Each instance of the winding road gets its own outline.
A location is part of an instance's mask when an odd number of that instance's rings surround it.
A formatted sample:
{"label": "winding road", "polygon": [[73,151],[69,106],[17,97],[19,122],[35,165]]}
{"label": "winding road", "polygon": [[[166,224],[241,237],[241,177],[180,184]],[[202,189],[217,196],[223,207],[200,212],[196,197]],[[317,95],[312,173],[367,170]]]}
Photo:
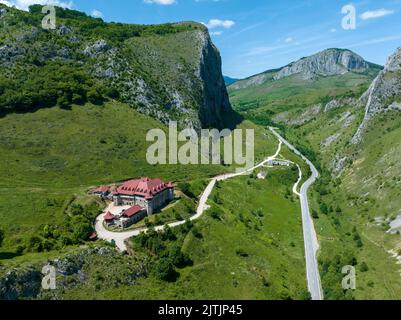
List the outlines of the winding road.
{"label": "winding road", "polygon": [[[242,172],[219,175],[211,179],[200,198],[196,213],[190,219],[191,221],[199,219],[209,207],[207,202],[215,186],[217,181],[222,181],[251,173],[256,169],[262,167],[270,161],[275,159],[279,156],[283,143],[296,154],[302,158],[310,167],[313,175],[301,186],[300,192],[297,191],[298,186],[302,179],[302,172],[300,166],[296,164],[299,170],[299,178],[293,187],[293,192],[300,197],[302,216],[306,263],[307,279],[309,291],[313,300],[323,300],[320,278],[316,256],[319,247],[317,238],[309,208],[307,194],[309,187],[315,182],[319,175],[318,171],[312,163],[293,146],[279,134],[275,130],[275,128],[269,127],[270,131],[278,138],[279,144],[276,153],[255,166]],[[127,250],[125,241],[132,237],[137,236],[142,232],[146,232],[149,228],[143,228],[130,231],[120,232],[112,232],[107,230],[104,226],[103,213],[97,217],[95,224],[95,229],[99,239],[105,240],[109,242],[114,242],[117,247],[122,251]],[[174,228],[187,222],[184,220],[168,224],[169,227]],[[164,229],[164,225],[155,227],[156,232]]]}
{"label": "winding road", "polygon": [[[323,293],[322,293],[320,277],[317,260],[317,252],[319,248],[318,240],[314,226],[313,220],[310,213],[307,194],[310,187],[318,178],[319,174],[312,162],[308,159],[292,145],[279,134],[275,130],[275,128],[269,127],[272,133],[283,143],[297,155],[301,157],[310,167],[312,173],[311,177],[301,186],[300,194],[296,190],[293,192],[298,194],[300,198],[302,214],[303,228],[306,264],[307,278],[309,291],[311,294],[312,300],[323,300]],[[300,181],[302,176],[301,175],[298,184]],[[296,189],[295,185],[293,189]]]}
{"label": "winding road", "polygon": [[[270,161],[276,159],[281,150],[282,142],[280,141],[276,152],[273,156],[269,157],[257,165],[242,172],[220,175],[212,178],[200,198],[196,214],[190,218],[191,221],[199,219],[208,208],[207,202],[214,188],[217,181],[221,181],[248,174],[258,168],[263,166]],[[122,251],[128,250],[124,241],[132,237],[137,236],[142,232],[146,232],[149,228],[143,228],[130,231],[120,232],[112,232],[107,230],[104,226],[104,213],[103,213],[97,217],[95,223],[95,228],[98,238],[110,242],[114,242],[117,247]],[[172,228],[183,224],[187,221],[184,220],[168,224],[168,226]],[[165,227],[163,225],[155,227],[155,231],[160,231]],[[106,213],[113,205],[112,203],[106,210]]]}

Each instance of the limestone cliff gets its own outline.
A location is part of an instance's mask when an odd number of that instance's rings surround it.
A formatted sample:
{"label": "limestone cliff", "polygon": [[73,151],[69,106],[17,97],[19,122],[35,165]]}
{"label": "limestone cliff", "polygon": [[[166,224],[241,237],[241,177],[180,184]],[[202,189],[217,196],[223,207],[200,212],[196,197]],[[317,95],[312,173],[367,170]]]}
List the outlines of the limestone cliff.
{"label": "limestone cliff", "polygon": [[369,64],[361,57],[350,50],[332,49],[328,49],[309,57],[303,58],[281,69],[274,77],[275,81],[295,74],[301,74],[304,79],[312,79],[318,76],[324,76],[341,75],[350,71],[361,70],[365,70],[369,68]]}
{"label": "limestone cliff", "polygon": [[40,5],[32,6],[29,13],[0,5],[0,22],[2,26],[0,30],[0,66],[3,71],[0,77],[0,84],[4,84],[0,94],[0,114],[30,111],[44,107],[59,106],[68,109],[73,104],[83,104],[89,102],[96,104],[110,98],[126,103],[139,111],[157,119],[166,124],[171,120],[178,121],[181,127],[187,126],[199,129],[203,127],[221,127],[223,122],[232,112],[221,69],[221,58],[219,52],[212,42],[206,27],[201,24],[193,22],[185,22],[160,25],[138,25],[107,23],[99,19],[95,19],[77,11],[57,9],[57,26],[55,30],[42,30],[40,22],[43,17]]}
{"label": "limestone cliff", "polygon": [[376,114],[394,109],[401,109],[401,48],[398,48],[394,54],[390,56],[384,68],[375,79],[367,91],[363,95],[360,100],[360,102],[366,105],[364,120],[358,129],[352,140],[352,144],[357,144],[363,139],[363,135],[369,122]]}
{"label": "limestone cliff", "polygon": [[218,50],[211,41],[209,34],[205,31],[199,31],[198,35],[201,44],[200,48],[201,52],[200,57],[200,63],[197,76],[199,77],[201,88],[201,93],[198,98],[198,102],[200,106],[199,112],[199,118],[203,126],[222,128],[225,114],[230,113],[231,111],[231,107],[221,68],[222,64],[221,58]]}

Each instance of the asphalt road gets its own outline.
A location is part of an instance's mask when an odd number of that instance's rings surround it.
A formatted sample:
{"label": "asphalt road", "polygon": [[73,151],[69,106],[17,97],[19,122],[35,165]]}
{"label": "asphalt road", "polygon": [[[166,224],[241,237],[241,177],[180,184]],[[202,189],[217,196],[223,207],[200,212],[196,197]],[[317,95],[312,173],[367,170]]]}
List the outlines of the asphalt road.
{"label": "asphalt road", "polygon": [[310,167],[312,174],[311,176],[301,187],[300,193],[296,192],[300,197],[302,216],[304,241],[306,265],[307,279],[309,292],[311,293],[312,300],[323,300],[320,277],[316,255],[319,248],[316,232],[314,226],[313,220],[310,213],[307,194],[310,187],[318,178],[319,174],[313,163],[309,160],[292,145],[279,134],[275,130],[274,128],[268,127],[276,137],[296,154],[302,158]]}

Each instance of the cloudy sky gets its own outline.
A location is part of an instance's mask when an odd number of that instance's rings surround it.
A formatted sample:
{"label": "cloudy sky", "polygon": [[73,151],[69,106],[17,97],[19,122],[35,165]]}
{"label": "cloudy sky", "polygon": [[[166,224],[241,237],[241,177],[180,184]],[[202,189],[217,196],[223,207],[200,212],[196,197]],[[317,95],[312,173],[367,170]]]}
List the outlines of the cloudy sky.
{"label": "cloudy sky", "polygon": [[[324,49],[333,47],[348,48],[360,54],[366,59],[375,63],[384,64],[387,58],[397,47],[401,47],[401,0],[362,0],[353,2],[337,0],[179,0],[8,0],[0,0],[1,2],[15,5],[25,10],[31,3],[53,3],[84,11],[96,17],[101,17],[106,21],[113,21],[145,24],[193,20],[207,24],[214,41],[220,50],[223,58],[223,70],[225,75],[241,78],[284,65],[292,61]],[[355,7],[356,29],[345,30],[342,25],[342,21],[345,16],[342,12],[342,8],[350,3]]]}

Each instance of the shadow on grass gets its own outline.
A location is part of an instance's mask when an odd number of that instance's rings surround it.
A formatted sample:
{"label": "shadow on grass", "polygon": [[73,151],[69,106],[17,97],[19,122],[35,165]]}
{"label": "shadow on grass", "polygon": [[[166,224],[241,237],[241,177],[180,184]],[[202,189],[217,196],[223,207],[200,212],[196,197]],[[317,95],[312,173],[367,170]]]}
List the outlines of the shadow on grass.
{"label": "shadow on grass", "polygon": [[0,252],[0,260],[3,260],[12,259],[19,256],[21,255],[14,252]]}

